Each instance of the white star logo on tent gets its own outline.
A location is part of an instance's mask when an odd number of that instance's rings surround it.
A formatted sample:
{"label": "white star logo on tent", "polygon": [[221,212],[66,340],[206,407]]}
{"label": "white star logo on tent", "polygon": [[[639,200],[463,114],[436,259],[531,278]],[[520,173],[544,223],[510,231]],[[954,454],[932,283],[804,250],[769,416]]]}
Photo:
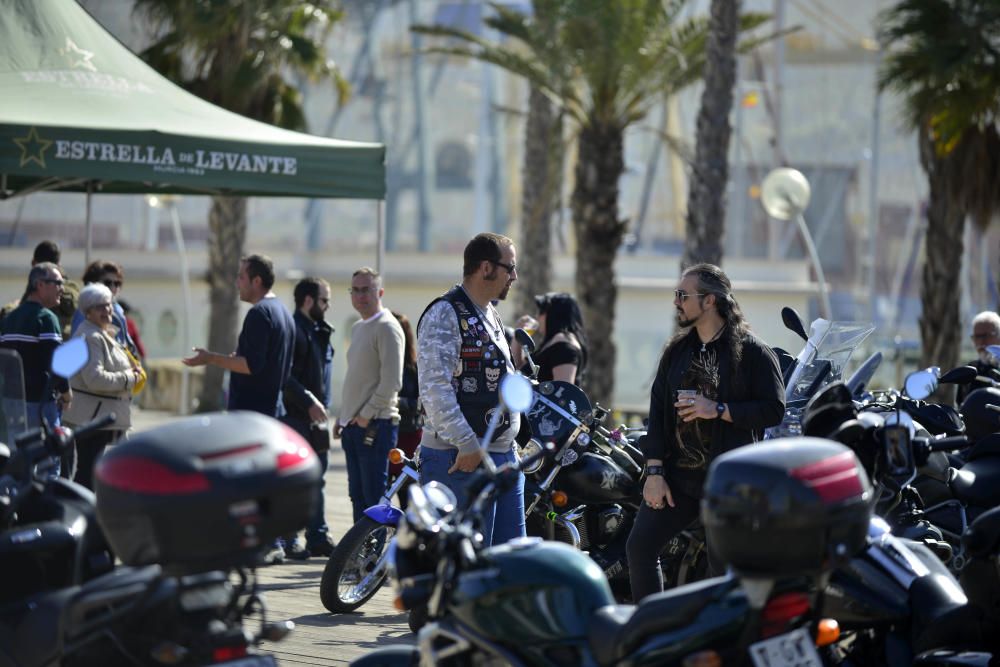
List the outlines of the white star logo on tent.
{"label": "white star logo on tent", "polygon": [[71,68],[85,69],[96,72],[97,70],[91,60],[94,56],[94,52],[84,50],[80,48],[73,42],[71,38],[66,37],[66,47],[59,49],[59,54],[66,57]]}

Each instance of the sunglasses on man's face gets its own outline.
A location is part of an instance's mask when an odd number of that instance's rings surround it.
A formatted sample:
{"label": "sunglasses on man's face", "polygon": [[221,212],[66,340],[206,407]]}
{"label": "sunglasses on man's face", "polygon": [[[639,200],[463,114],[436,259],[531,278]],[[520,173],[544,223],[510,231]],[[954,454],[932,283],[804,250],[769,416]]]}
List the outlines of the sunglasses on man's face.
{"label": "sunglasses on man's face", "polygon": [[701,293],[688,293],[682,290],[675,290],[675,300],[683,302],[689,297],[694,296],[704,296],[707,294]]}
{"label": "sunglasses on man's face", "polygon": [[123,285],[123,281],[119,280],[111,280],[109,279],[101,281],[103,285],[104,285],[110,289],[121,288]]}

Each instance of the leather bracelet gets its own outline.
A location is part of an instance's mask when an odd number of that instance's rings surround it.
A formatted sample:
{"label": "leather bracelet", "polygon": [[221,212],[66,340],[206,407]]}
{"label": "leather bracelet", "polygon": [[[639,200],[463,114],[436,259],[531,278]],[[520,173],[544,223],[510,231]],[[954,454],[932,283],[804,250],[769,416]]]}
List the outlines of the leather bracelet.
{"label": "leather bracelet", "polygon": [[646,467],[646,473],[647,477],[652,476],[659,476],[663,477],[665,473],[663,465],[651,465]]}

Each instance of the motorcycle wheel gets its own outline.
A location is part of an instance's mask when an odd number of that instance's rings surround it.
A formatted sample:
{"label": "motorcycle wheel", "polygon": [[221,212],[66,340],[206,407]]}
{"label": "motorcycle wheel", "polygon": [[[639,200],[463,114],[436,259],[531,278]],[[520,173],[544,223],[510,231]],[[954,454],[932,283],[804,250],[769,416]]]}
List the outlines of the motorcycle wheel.
{"label": "motorcycle wheel", "polygon": [[346,533],[336,546],[325,567],[320,586],[320,597],[325,608],[333,613],[347,613],[355,610],[364,604],[379,590],[386,578],[384,563],[390,540],[395,531],[395,527],[381,524],[365,515]]}

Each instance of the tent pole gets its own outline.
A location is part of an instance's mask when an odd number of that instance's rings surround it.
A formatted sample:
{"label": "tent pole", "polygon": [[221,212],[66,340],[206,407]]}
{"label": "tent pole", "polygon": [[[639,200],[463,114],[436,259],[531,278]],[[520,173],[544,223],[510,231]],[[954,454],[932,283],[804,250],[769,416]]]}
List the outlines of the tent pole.
{"label": "tent pole", "polygon": [[384,262],[385,248],[385,223],[383,215],[383,200],[376,200],[377,214],[377,246],[376,271],[382,275]]}
{"label": "tent pole", "polygon": [[85,266],[89,265],[91,260],[92,242],[92,207],[93,181],[87,181],[86,206],[85,233]]}
{"label": "tent pole", "polygon": [[[186,356],[191,349],[191,322],[193,313],[188,260],[183,234],[175,199],[170,198],[167,205],[169,209],[175,242],[180,262],[181,281],[183,301],[182,348]],[[179,415],[188,415],[190,406],[190,368],[186,365],[181,365],[182,375],[181,379]]]}

